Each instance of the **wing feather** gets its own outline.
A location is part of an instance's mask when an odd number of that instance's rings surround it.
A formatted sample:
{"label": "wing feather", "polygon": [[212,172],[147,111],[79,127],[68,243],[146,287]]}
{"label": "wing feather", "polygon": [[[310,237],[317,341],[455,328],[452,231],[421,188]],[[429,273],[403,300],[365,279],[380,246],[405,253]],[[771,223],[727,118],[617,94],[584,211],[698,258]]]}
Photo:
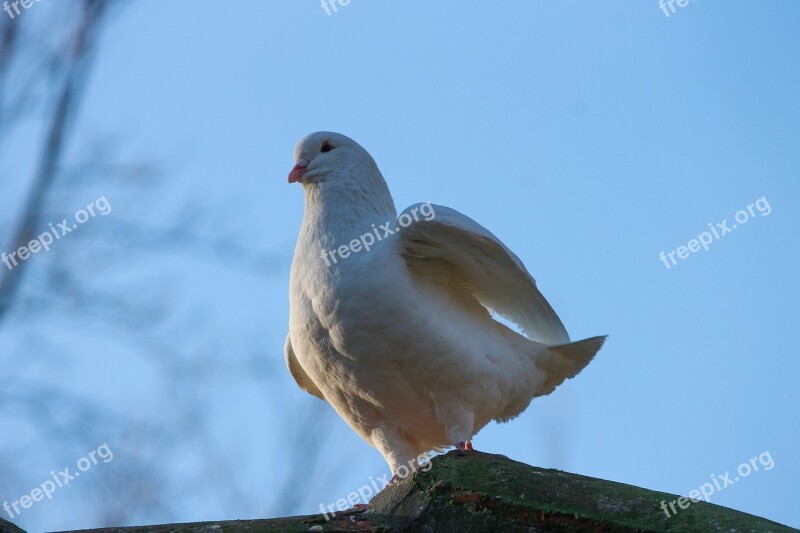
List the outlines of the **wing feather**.
{"label": "wing feather", "polygon": [[289,371],[299,387],[309,393],[325,401],[325,399],[322,393],[301,366],[294,353],[289,335],[287,335],[285,343],[285,358],[287,367]]}
{"label": "wing feather", "polygon": [[431,259],[447,263],[464,274],[470,289],[482,305],[519,326],[531,340],[547,344],[560,344],[569,342],[569,337],[560,319],[536,286],[536,282],[516,255],[488,230],[470,218],[450,208],[429,204],[415,204],[403,211],[417,221],[419,217],[415,214],[433,211],[436,215],[410,224],[401,231],[403,251],[408,260]]}

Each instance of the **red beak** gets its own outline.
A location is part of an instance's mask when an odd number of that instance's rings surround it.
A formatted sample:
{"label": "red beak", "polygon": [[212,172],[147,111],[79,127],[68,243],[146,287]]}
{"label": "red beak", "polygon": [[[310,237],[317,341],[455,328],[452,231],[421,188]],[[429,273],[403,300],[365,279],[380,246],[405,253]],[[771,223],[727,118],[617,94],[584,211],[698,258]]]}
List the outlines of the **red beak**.
{"label": "red beak", "polygon": [[290,173],[288,177],[288,182],[291,183],[297,182],[301,182],[304,175],[309,164],[309,161],[305,159],[300,159],[296,164]]}

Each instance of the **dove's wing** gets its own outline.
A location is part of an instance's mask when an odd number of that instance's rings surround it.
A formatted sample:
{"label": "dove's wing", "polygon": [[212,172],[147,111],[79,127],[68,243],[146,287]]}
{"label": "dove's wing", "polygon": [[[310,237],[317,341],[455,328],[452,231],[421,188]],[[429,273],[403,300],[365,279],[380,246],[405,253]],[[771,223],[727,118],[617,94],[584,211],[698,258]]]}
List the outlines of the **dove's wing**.
{"label": "dove's wing", "polygon": [[415,211],[424,213],[432,210],[436,213],[430,220],[420,219],[401,230],[403,252],[408,260],[430,259],[432,265],[439,260],[460,272],[468,287],[481,304],[520,327],[531,340],[547,344],[560,344],[569,342],[569,337],[560,319],[536,286],[535,281],[515,254],[490,232],[472,219],[452,209],[442,206],[427,204],[418,204],[408,208],[403,212],[411,215]]}
{"label": "dove's wing", "polygon": [[298,361],[294,353],[289,335],[288,334],[285,343],[285,358],[287,367],[293,377],[300,388],[313,395],[323,400],[326,400],[319,389],[306,373]]}

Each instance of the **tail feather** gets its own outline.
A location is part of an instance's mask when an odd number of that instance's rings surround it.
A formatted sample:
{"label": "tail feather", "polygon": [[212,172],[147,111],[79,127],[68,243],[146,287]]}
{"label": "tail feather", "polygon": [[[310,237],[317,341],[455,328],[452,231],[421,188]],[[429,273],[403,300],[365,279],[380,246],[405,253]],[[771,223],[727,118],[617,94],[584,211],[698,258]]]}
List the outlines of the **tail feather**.
{"label": "tail feather", "polygon": [[536,365],[546,372],[547,378],[536,393],[535,397],[547,395],[567,379],[574,377],[591,361],[603,345],[608,336],[599,336],[564,344],[549,346],[545,351],[541,352]]}

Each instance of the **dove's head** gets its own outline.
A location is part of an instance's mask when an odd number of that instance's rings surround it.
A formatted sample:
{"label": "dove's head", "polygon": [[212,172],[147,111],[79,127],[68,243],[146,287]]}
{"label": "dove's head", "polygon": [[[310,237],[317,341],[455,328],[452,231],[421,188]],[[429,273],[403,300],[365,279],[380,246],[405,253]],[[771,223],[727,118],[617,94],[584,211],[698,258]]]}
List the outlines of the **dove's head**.
{"label": "dove's head", "polygon": [[394,207],[387,185],[374,160],[368,152],[355,141],[344,135],[332,132],[316,132],[306,136],[297,143],[294,150],[295,165],[288,177],[289,183],[300,182],[308,193],[321,193],[323,197],[337,200],[350,199],[357,202],[361,200],[378,204],[382,207],[390,207],[393,212]]}
{"label": "dove's head", "polygon": [[306,184],[323,182],[333,178],[344,167],[359,163],[367,168],[371,167],[377,169],[377,165],[367,151],[350,138],[338,133],[330,132],[316,132],[306,136],[297,143],[294,150],[295,166],[289,174],[289,183],[299,182]]}

